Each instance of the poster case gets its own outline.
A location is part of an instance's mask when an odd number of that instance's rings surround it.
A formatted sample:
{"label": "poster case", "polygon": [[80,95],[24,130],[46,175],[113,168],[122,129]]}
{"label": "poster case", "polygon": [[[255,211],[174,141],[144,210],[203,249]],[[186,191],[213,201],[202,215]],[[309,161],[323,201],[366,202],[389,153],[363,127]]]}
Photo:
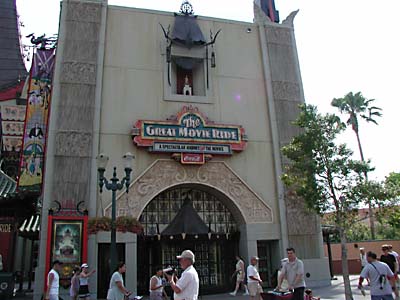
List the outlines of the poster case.
{"label": "poster case", "polygon": [[79,266],[83,263],[87,261],[87,216],[77,217],[57,217],[49,215],[48,223],[47,256],[47,262],[46,271],[48,272],[52,267],[52,262],[58,260],[63,263],[60,275],[60,285],[65,288],[69,288],[71,279],[73,275],[73,270],[75,266]]}

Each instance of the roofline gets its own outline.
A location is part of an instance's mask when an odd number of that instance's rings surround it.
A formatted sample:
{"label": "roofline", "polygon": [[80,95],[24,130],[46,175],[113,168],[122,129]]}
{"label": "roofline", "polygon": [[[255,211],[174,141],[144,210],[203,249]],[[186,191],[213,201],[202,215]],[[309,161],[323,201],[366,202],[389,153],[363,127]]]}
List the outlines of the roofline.
{"label": "roofline", "polygon": [[[122,6],[116,5],[108,5],[108,8],[118,10],[125,11],[129,11],[129,10],[138,12],[142,13],[146,13],[158,15],[173,16],[173,14],[178,12],[176,12],[164,11],[133,7]],[[257,26],[257,24],[253,22],[249,22],[236,20],[222,18],[212,17],[207,16],[195,15],[199,20],[210,21],[218,21],[222,23],[235,24],[240,25],[253,26]],[[277,25],[282,25],[280,24],[274,23]]]}

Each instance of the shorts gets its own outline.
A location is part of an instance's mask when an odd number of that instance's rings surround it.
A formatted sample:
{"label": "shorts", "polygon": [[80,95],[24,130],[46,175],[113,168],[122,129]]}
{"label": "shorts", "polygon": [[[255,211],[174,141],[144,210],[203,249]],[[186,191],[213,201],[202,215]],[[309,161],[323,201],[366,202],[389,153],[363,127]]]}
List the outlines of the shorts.
{"label": "shorts", "polygon": [[57,294],[49,294],[49,300],[59,300],[59,295]]}
{"label": "shorts", "polygon": [[90,297],[89,288],[88,290],[88,285],[81,285],[79,288],[78,296],[79,298],[83,298]]}
{"label": "shorts", "polygon": [[393,300],[393,296],[391,294],[389,295],[380,295],[382,296],[371,295],[371,300]]}
{"label": "shorts", "polygon": [[244,281],[244,277],[245,277],[243,272],[239,272],[237,275],[236,281],[239,282],[243,282]]}
{"label": "shorts", "polygon": [[248,282],[247,286],[249,294],[249,295],[253,297],[263,292],[263,290],[261,286],[258,282]]}
{"label": "shorts", "polygon": [[163,293],[161,292],[150,292],[150,300],[163,300]]}

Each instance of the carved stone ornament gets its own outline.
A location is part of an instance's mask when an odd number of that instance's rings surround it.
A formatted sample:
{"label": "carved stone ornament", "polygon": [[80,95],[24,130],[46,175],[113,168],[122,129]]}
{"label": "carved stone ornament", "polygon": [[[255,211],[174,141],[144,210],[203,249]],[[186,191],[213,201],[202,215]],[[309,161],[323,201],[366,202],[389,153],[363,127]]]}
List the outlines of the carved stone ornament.
{"label": "carved stone ornament", "polygon": [[288,16],[282,23],[282,24],[286,24],[291,26],[292,28],[294,25],[294,19],[298,13],[300,11],[298,10],[291,12]]}
{"label": "carved stone ornament", "polygon": [[[230,201],[229,205],[233,207],[232,212],[236,217],[247,224],[252,223],[271,223],[273,219],[272,209],[230,168],[223,162],[210,162],[201,166],[184,166],[172,160],[167,160],[161,159],[156,161],[141,175],[131,184],[128,195],[121,194],[117,200],[117,216],[126,215],[139,218],[142,212],[149,202],[160,193],[172,187],[186,184],[194,184],[201,185],[216,190],[220,193],[224,194]],[[105,210],[106,215],[111,215],[111,208],[109,205]]]}

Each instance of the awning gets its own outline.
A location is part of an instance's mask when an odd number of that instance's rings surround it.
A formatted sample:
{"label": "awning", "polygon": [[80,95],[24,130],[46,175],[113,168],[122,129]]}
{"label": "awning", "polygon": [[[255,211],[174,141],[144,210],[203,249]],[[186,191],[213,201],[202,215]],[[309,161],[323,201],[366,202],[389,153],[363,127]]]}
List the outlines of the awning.
{"label": "awning", "polygon": [[162,236],[171,236],[185,234],[193,235],[197,235],[208,234],[210,231],[209,227],[207,226],[198,214],[193,207],[192,200],[186,199],[180,210],[175,217],[168,226],[168,227],[164,229],[161,233]]}
{"label": "awning", "polygon": [[19,228],[18,233],[19,236],[25,238],[32,240],[36,240],[39,238],[40,226],[40,215],[36,214],[24,220],[22,224]]}
{"label": "awning", "polygon": [[10,177],[1,170],[0,171],[0,198],[4,198],[11,194],[15,193],[17,186],[17,184],[15,180]]}
{"label": "awning", "polygon": [[185,46],[190,48],[195,45],[205,45],[206,41],[200,28],[198,24],[195,16],[187,15],[175,15],[175,21],[172,36],[172,40]]}

